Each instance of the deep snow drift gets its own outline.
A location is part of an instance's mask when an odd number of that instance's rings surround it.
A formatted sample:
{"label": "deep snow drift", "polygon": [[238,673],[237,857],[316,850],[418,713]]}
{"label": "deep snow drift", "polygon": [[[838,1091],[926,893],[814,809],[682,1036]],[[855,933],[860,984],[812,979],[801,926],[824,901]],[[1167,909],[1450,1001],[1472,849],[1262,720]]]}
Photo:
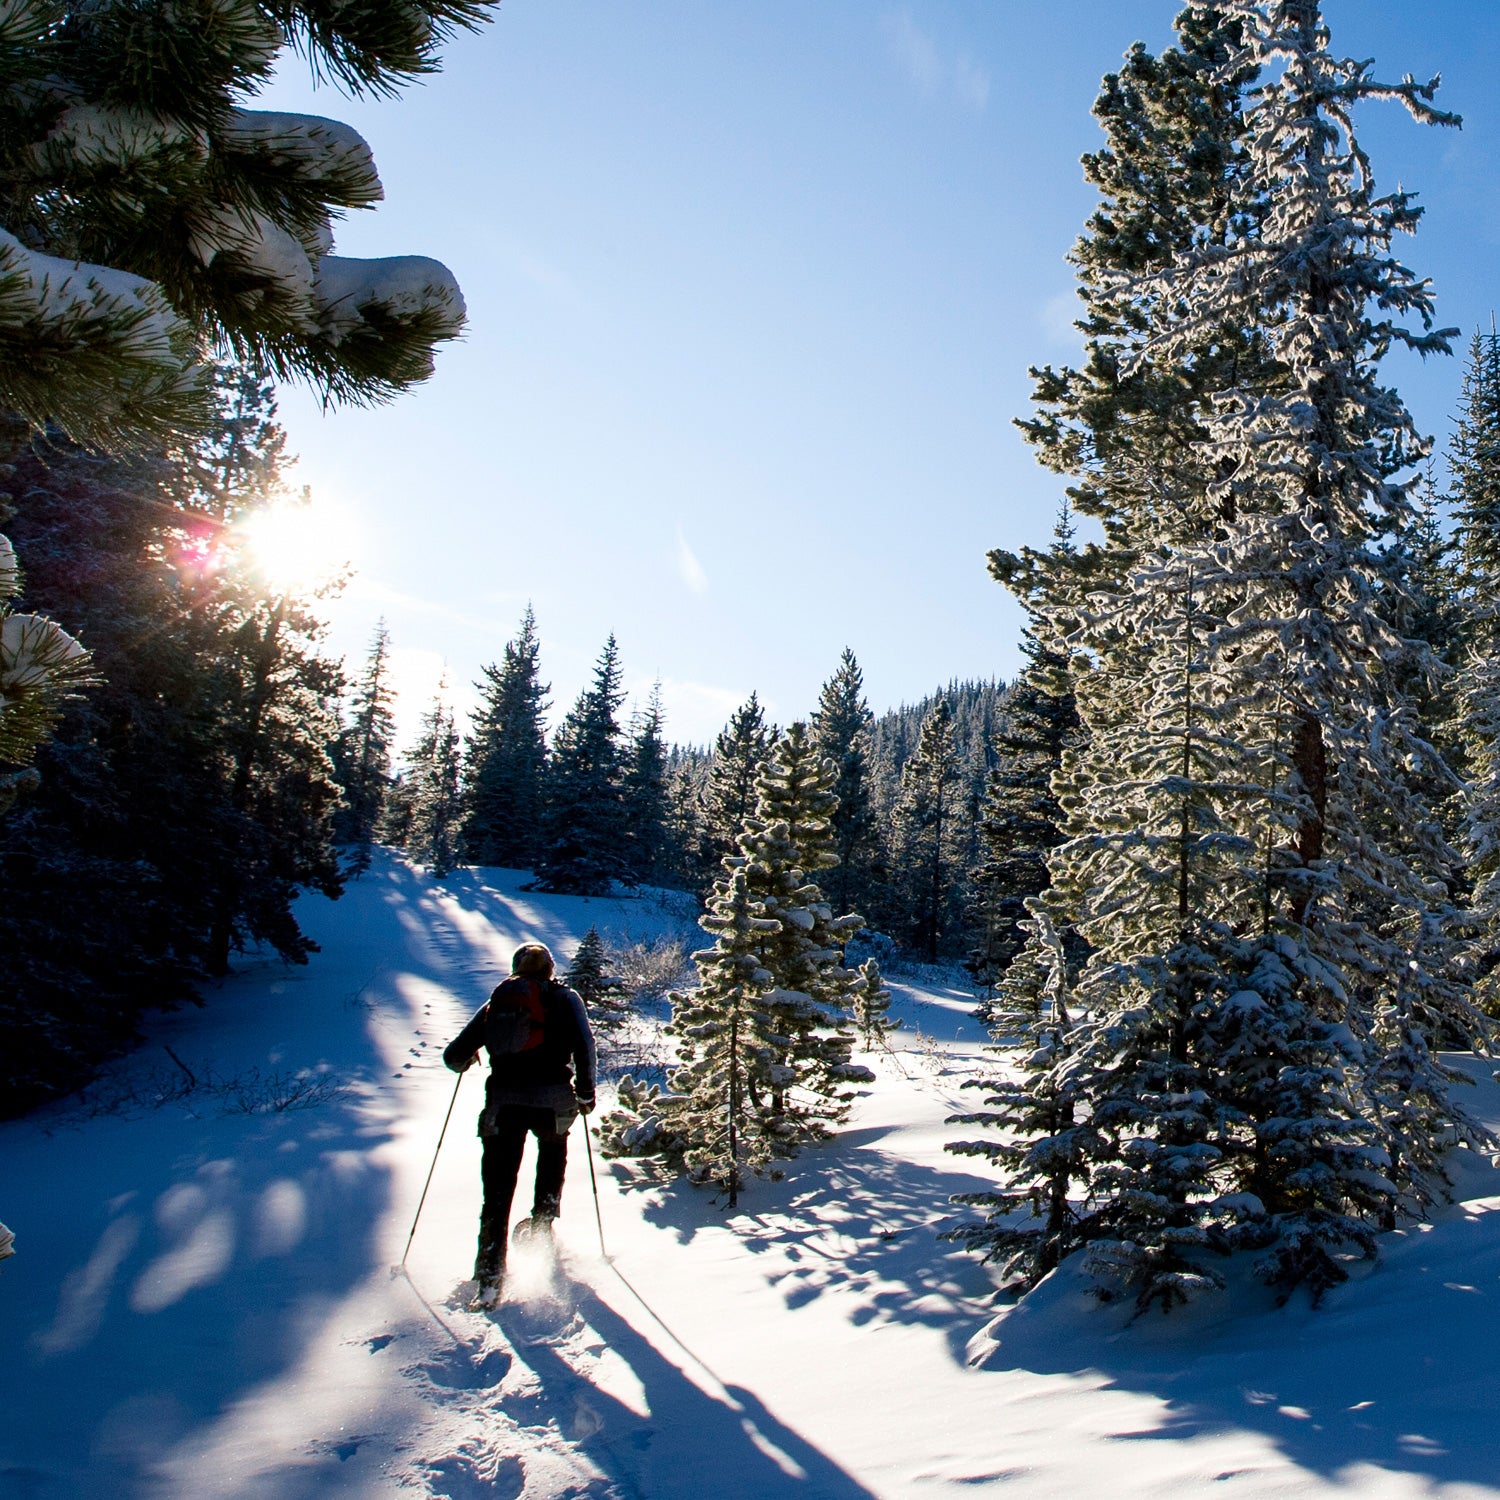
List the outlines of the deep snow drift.
{"label": "deep snow drift", "polygon": [[[733,1218],[690,1188],[638,1186],[635,1166],[596,1161],[609,1263],[600,1256],[583,1142],[575,1128],[556,1270],[539,1258],[515,1268],[512,1298],[494,1319],[462,1312],[455,1297],[472,1262],[478,1187],[477,1076],[465,1077],[404,1277],[394,1275],[454,1084],[438,1055],[527,936],[568,954],[589,925],[641,937],[671,918],[653,903],[528,896],[512,871],[463,871],[441,884],[385,858],[337,904],[308,897],[298,914],[325,949],[306,970],[253,966],[196,1010],[163,1019],[144,1049],[83,1102],[0,1128],[0,1215],[17,1233],[17,1256],[0,1268],[0,1337],[5,1352],[0,1497],[180,1497],[693,1497],[1298,1495],[1499,1495],[1500,1172],[1471,1161],[1439,1223],[1387,1236],[1383,1258],[1313,1312],[1300,1300],[1278,1311],[1247,1286],[1166,1319],[1095,1307],[1066,1269],[1017,1308],[997,1307],[987,1271],[932,1232],[978,1168],[943,1153],[982,1039],[961,994],[893,984],[901,1031],[842,1137],[793,1163],[784,1182],[753,1184]],[[1500,1091],[1477,1063],[1484,1116],[1500,1119]]]}

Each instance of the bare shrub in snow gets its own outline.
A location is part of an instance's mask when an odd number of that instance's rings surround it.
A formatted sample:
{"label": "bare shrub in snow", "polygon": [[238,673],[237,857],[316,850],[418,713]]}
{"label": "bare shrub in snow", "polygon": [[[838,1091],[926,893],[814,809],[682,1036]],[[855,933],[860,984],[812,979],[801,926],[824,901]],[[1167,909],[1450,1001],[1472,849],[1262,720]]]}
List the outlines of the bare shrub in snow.
{"label": "bare shrub in snow", "polygon": [[611,943],[608,950],[612,972],[623,982],[627,993],[638,1002],[660,1000],[671,991],[690,987],[696,976],[683,938],[668,932],[637,938],[626,936]]}

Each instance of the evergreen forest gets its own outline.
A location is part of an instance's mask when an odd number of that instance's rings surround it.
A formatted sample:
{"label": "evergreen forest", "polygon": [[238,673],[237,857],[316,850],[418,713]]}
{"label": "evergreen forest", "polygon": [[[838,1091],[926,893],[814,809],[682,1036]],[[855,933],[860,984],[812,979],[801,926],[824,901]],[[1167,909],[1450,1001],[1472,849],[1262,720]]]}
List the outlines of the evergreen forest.
{"label": "evergreen forest", "polygon": [[[331,656],[321,610],[342,579],[281,576],[257,547],[258,527],[295,511],[277,384],[310,381],[332,405],[388,399],[429,376],[435,347],[463,329],[464,300],[445,267],[417,256],[367,263],[332,255],[334,224],[381,191],[368,147],[340,123],[242,107],[286,44],[355,93],[386,93],[433,71],[442,41],[485,18],[479,0],[418,0],[402,9],[105,5],[10,17],[0,213],[0,1049],[6,1115],[69,1093],[136,1041],[149,1011],[204,1002],[244,954],[317,962],[294,908],[303,890],[335,897],[388,847],[441,879],[466,866],[524,870],[534,891],[589,897],[663,889],[692,893],[706,937],[693,983],[670,996],[671,1076],[621,1080],[604,1143],[737,1200],[752,1180],[838,1132],[869,1072],[853,1055],[884,1037],[890,973],[937,965],[967,987],[995,1046],[950,1149],[995,1167],[998,1186],[966,1195],[951,1233],[1022,1294],[1076,1253],[1103,1297],[1166,1310],[1223,1284],[1229,1256],[1244,1250],[1274,1294],[1323,1296],[1392,1228],[1430,1214],[1450,1186],[1452,1152],[1500,1146],[1467,1110],[1453,1052],[1489,1053],[1500,1005],[1500,336],[1441,327],[1432,285],[1399,257],[1422,212],[1411,191],[1383,188],[1355,133],[1353,107],[1372,100],[1433,131],[1454,127],[1432,84],[1341,57],[1315,0],[1223,0],[1184,7],[1168,49],[1133,48],[1094,104],[1104,143],[1082,163],[1097,203],[1072,251],[1083,357],[1032,369],[1033,403],[1016,423],[1059,495],[1052,545],[990,552],[989,572],[1025,609],[1024,668],[1011,680],[949,680],[938,658],[921,702],[875,711],[854,648],[828,661],[820,695],[779,725],[752,691],[709,746],[677,743],[660,686],[635,701],[612,633],[573,702],[554,701],[539,618],[528,604],[466,716],[439,690],[410,745],[398,744],[392,634],[382,621],[360,661]],[[1463,397],[1443,446],[1420,434],[1384,362],[1395,349],[1463,361]],[[597,931],[569,971],[607,1029],[630,1009]]]}

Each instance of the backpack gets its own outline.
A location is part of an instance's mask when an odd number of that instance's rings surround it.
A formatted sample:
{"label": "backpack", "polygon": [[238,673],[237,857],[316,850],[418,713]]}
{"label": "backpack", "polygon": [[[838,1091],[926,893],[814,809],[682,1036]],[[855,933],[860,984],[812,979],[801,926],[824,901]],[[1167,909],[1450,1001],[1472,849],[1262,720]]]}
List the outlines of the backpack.
{"label": "backpack", "polygon": [[547,1010],[544,1001],[542,984],[531,977],[512,976],[495,988],[488,1003],[485,1031],[485,1043],[492,1056],[524,1053],[540,1047],[545,1039]]}

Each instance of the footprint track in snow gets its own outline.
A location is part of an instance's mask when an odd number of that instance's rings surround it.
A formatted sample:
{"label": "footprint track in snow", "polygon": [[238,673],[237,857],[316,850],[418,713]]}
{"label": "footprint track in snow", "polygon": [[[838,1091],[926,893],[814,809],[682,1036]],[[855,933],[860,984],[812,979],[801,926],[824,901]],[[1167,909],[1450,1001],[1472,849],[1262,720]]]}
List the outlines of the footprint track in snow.
{"label": "footprint track in snow", "polygon": [[518,1500],[525,1490],[526,1472],[521,1459],[513,1455],[498,1454],[484,1445],[470,1442],[457,1453],[428,1462],[425,1466],[425,1477],[432,1500]]}
{"label": "footprint track in snow", "polygon": [[486,1390],[499,1385],[510,1370],[513,1357],[504,1349],[491,1349],[475,1355],[465,1351],[457,1351],[408,1367],[403,1373],[413,1378],[419,1378],[440,1389],[460,1392]]}

